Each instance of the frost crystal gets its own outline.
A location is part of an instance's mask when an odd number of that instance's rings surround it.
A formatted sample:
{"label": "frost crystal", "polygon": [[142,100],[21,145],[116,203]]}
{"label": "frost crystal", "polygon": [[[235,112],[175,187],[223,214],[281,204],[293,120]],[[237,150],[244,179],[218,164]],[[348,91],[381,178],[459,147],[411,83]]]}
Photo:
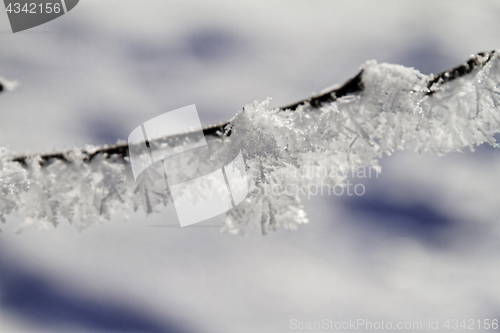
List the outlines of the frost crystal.
{"label": "frost crystal", "polygon": [[[412,68],[369,61],[362,66],[363,91],[339,98],[318,108],[307,103],[294,110],[269,109],[269,100],[248,105],[230,121],[231,136],[208,140],[209,156],[201,156],[195,153],[185,154],[180,158],[166,162],[165,168],[182,170],[184,175],[202,175],[231,161],[241,150],[246,164],[249,194],[238,206],[227,213],[223,230],[233,233],[243,233],[248,225],[257,224],[264,234],[280,226],[293,229],[299,224],[308,222],[299,197],[307,194],[313,184],[317,188],[344,183],[348,171],[364,166],[379,169],[378,160],[382,155],[405,149],[441,154],[476,146],[486,142],[497,147],[493,134],[500,132],[500,57],[493,52],[482,66],[470,69],[470,73],[450,81],[425,75]],[[161,165],[150,168],[134,181],[129,162],[121,158],[98,155],[88,164],[81,152],[77,148],[68,154],[69,163],[58,160],[41,167],[39,157],[30,158],[25,166],[12,161],[13,154],[2,151],[0,157],[0,217],[5,223],[5,215],[17,211],[26,216],[25,224],[35,224],[42,227],[56,225],[58,216],[64,217],[80,229],[112,216],[118,212],[124,214],[141,209],[147,214],[154,213],[160,204],[165,205],[172,201],[164,180]]]}

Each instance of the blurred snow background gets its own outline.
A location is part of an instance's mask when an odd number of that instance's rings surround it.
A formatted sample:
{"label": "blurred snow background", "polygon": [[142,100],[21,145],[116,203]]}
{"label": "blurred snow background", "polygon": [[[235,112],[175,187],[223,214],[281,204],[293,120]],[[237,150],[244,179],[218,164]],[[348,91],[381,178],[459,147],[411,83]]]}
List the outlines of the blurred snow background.
{"label": "blurred snow background", "polygon": [[[55,230],[42,231],[31,229],[17,236],[13,232],[21,217],[9,216],[0,236],[0,332],[282,332],[290,330],[290,320],[304,321],[364,319],[375,321],[422,321],[426,327],[428,320],[465,319],[500,319],[500,150],[481,145],[474,153],[467,152],[438,157],[402,151],[381,160],[382,175],[368,179],[351,179],[367,188],[364,197],[315,196],[305,204],[311,222],[295,232],[281,230],[264,238],[256,229],[247,238],[220,234],[218,228],[174,228],[178,221],[172,207],[147,220],[140,212],[127,221],[118,218],[80,233],[63,220]],[[111,144],[124,139],[139,124],[162,113],[195,103],[203,125],[230,119],[245,104],[271,96],[274,107],[295,101],[355,75],[360,65],[368,59],[414,67],[425,73],[436,73],[464,62],[471,53],[500,48],[500,2],[496,1],[225,1],[85,1],[63,17],[25,32],[11,34],[5,11],[0,10],[0,75],[21,82],[16,91],[0,96],[0,144],[20,153],[59,150],[87,144]],[[213,225],[221,224],[222,216],[208,222]]]}

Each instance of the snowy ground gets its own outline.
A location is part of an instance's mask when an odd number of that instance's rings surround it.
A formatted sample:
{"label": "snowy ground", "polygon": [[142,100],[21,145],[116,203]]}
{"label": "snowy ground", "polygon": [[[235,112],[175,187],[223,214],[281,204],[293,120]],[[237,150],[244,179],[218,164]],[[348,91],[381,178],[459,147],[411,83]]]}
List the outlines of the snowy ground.
{"label": "snowy ground", "polygon": [[[447,319],[473,320],[473,331],[480,331],[477,320],[500,318],[500,151],[483,145],[473,153],[467,152],[440,157],[401,151],[383,158],[381,176],[351,181],[365,184],[366,194],[361,197],[315,196],[305,204],[311,222],[294,232],[281,230],[264,238],[256,229],[247,238],[221,234],[217,228],[168,228],[155,225],[178,223],[172,207],[148,220],[139,212],[126,222],[119,218],[79,233],[64,220],[52,231],[29,229],[20,235],[12,233],[22,217],[9,215],[0,238],[0,332],[113,332],[282,332],[293,330],[293,323],[329,320],[341,322],[362,319],[374,322],[422,322],[424,331],[439,318],[440,332]],[[11,35],[5,12],[0,10],[0,75],[21,82],[17,90],[0,97],[0,145],[19,152],[41,152],[88,144],[110,144],[126,139],[130,131],[148,119],[185,105],[196,104],[204,126],[231,118],[245,104],[271,96],[275,107],[297,100],[355,75],[360,64],[369,59],[415,67],[424,73],[439,72],[463,62],[471,53],[500,48],[500,3],[496,1],[415,1],[272,1],[85,1],[63,17],[26,32]],[[221,224],[222,217],[211,219],[210,224]]]}

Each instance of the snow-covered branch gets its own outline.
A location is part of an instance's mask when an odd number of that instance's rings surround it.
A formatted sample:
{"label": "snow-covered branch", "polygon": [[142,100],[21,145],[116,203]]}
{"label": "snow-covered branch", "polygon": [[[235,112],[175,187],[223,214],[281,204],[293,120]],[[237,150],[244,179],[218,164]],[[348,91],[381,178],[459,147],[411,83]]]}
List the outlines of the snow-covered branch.
{"label": "snow-covered branch", "polygon": [[[342,86],[325,90],[322,94],[279,108],[269,109],[268,100],[248,105],[228,122],[203,129],[210,148],[208,156],[184,153],[182,159],[167,161],[167,168],[180,169],[185,175],[205,174],[231,160],[241,151],[246,162],[249,190],[247,198],[227,214],[223,229],[233,233],[242,233],[249,224],[259,225],[264,234],[281,226],[294,229],[298,224],[308,222],[299,200],[313,185],[317,188],[343,184],[348,170],[364,166],[379,170],[378,159],[384,154],[390,154],[396,150],[405,149],[442,154],[485,143],[497,146],[493,135],[500,131],[500,59],[498,51],[479,53],[461,65],[437,75],[425,75],[412,68],[369,61],[362,66],[358,74]],[[34,156],[20,156],[5,151],[0,154],[0,217],[17,210],[26,216],[25,223],[46,226],[56,225],[58,216],[64,217],[80,229],[119,213],[125,214],[140,209],[149,214],[154,213],[160,204],[165,205],[172,201],[169,193],[161,179],[161,169],[149,168],[135,183],[128,160],[128,148],[125,143],[109,147],[87,147],[66,152]],[[182,138],[185,134],[164,138],[153,144],[161,146]]]}

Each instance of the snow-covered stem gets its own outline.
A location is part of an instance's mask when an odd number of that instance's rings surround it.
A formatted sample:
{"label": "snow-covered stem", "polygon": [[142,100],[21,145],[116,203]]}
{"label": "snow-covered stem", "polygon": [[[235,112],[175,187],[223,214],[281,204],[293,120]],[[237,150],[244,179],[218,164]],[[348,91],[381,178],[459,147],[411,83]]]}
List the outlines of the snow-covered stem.
{"label": "snow-covered stem", "polygon": [[[249,224],[257,224],[264,234],[281,226],[293,228],[307,219],[300,203],[300,195],[307,195],[308,185],[327,186],[344,183],[347,170],[363,166],[379,169],[378,160],[383,154],[389,154],[398,149],[405,149],[442,154],[487,142],[496,147],[493,135],[500,131],[500,59],[498,51],[479,53],[461,65],[437,75],[424,75],[412,68],[369,61],[362,66],[358,74],[342,86],[327,90],[321,94],[280,108],[268,109],[268,100],[248,105],[229,122],[203,129],[209,137],[209,155],[184,154],[181,160],[167,161],[168,170],[181,170],[187,180],[228,163],[241,149],[246,163],[250,193],[244,201],[227,214],[223,229],[233,233],[243,233]],[[148,214],[155,212],[160,204],[172,202],[158,169],[150,168],[135,183],[128,161],[128,148],[125,143],[109,147],[88,147],[55,154],[19,157],[9,152],[0,152],[0,217],[18,210],[26,216],[25,224],[44,226],[56,225],[58,215],[66,218],[80,229],[120,212],[125,215],[140,208]],[[175,137],[164,138],[154,144],[161,146],[183,138],[184,133]]]}
{"label": "snow-covered stem", "polygon": [[[349,95],[360,93],[364,88],[362,77],[363,71],[361,70],[358,74],[339,87],[328,89],[320,94],[280,107],[281,110],[295,110],[301,105],[307,104],[312,108],[320,108],[323,104],[333,102],[339,98]],[[480,52],[476,55],[472,55],[469,60],[453,68],[440,73],[436,75],[430,75],[428,81],[426,94],[430,95],[442,87],[442,85],[468,74],[475,69],[483,66],[491,60],[496,51],[494,50],[490,52]],[[84,161],[91,162],[97,155],[116,156],[123,158],[128,157],[128,145],[125,143],[121,143],[112,146],[96,147],[91,151],[82,150],[84,157]],[[204,136],[211,136],[220,137],[224,135],[229,136],[231,132],[230,128],[225,128],[230,124],[230,120],[216,125],[211,125],[203,128]],[[55,152],[57,153],[39,154],[42,166],[46,165],[53,160],[61,160],[69,163],[68,152]],[[25,165],[27,160],[31,156],[17,156],[13,160]],[[185,135],[184,133],[180,133],[174,137],[181,140]],[[171,136],[161,139],[166,141],[173,138]],[[0,81],[0,93],[3,89],[1,79]]]}

